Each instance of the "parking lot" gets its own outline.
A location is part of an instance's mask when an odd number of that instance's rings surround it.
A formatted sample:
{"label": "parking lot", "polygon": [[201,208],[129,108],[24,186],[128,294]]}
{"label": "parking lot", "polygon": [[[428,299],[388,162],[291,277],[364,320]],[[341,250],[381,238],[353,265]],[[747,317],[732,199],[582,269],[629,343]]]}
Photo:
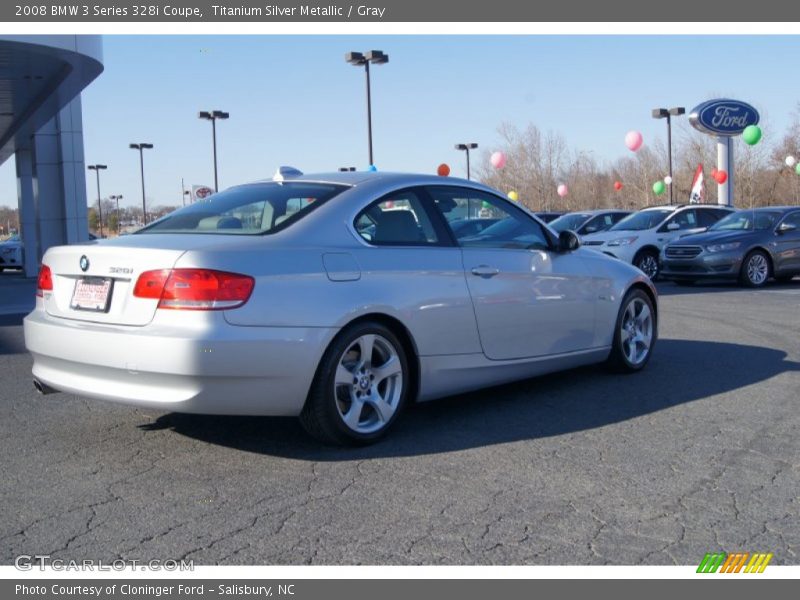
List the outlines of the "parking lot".
{"label": "parking lot", "polygon": [[46,554],[65,559],[189,559],[205,564],[697,564],[707,551],[773,551],[773,564],[797,564],[800,551],[800,332],[800,279],[756,291],[730,285],[684,288],[661,282],[660,339],[647,370],[634,376],[614,376],[595,366],[411,408],[384,442],[362,449],[325,448],[308,438],[294,419],[187,416],[116,406],[64,394],[38,396],[33,389],[19,316],[0,317],[0,448],[3,464],[0,492],[0,563],[9,564],[18,554]]}

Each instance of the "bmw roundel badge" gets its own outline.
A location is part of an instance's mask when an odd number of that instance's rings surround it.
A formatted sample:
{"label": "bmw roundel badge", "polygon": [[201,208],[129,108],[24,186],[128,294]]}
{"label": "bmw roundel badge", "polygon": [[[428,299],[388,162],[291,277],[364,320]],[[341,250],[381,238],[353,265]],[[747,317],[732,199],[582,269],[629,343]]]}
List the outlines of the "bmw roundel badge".
{"label": "bmw roundel badge", "polygon": [[88,258],[84,255],[80,257],[79,266],[84,273],[88,270],[90,264]]}

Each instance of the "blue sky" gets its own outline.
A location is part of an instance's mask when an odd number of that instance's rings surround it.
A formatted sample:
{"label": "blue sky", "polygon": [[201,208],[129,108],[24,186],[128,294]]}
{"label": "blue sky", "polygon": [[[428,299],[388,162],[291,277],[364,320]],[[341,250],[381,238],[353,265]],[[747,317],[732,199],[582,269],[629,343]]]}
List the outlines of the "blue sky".
{"label": "blue sky", "polygon": [[[650,117],[651,107],[694,104],[723,94],[750,102],[767,115],[773,131],[783,132],[800,97],[800,84],[793,73],[800,37],[785,36],[725,37],[717,36],[287,36],[136,36],[104,35],[104,72],[83,94],[83,112],[86,160],[109,165],[101,177],[102,195],[123,194],[125,205],[141,203],[138,154],[127,147],[130,142],[152,142],[156,148],[145,153],[148,203],[177,205],[181,200],[181,182],[213,184],[210,123],[196,119],[198,110],[223,109],[232,117],[218,124],[220,187],[270,177],[278,165],[288,164],[307,172],[334,170],[341,166],[367,167],[366,118],[363,71],[344,63],[345,51],[380,49],[391,55],[389,64],[372,68],[375,161],[379,169],[434,172],[438,163],[447,162],[455,175],[464,175],[464,155],[452,149],[455,142],[479,142],[481,153],[497,147],[497,126],[506,121],[523,127],[529,123],[563,134],[571,149],[592,152],[599,161],[612,161],[628,152],[622,141],[628,129],[642,130],[646,143],[665,138],[665,124]],[[16,205],[13,160],[0,167],[0,203]],[[97,195],[93,177],[86,182],[90,201]]]}

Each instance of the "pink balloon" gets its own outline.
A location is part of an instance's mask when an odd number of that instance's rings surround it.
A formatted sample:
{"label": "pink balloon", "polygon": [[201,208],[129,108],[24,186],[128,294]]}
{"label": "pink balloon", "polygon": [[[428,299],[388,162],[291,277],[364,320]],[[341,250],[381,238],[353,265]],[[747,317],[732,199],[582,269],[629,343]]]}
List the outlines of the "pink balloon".
{"label": "pink balloon", "polygon": [[632,130],[627,133],[625,137],[625,144],[629,150],[636,152],[640,149],[643,143],[643,138],[641,133],[637,131]]}
{"label": "pink balloon", "polygon": [[491,155],[490,160],[492,166],[498,169],[502,169],[505,165],[507,160],[506,156],[503,152],[497,151]]}
{"label": "pink balloon", "polygon": [[557,192],[559,196],[563,198],[563,197],[567,196],[568,192],[568,186],[565,184],[559,184],[557,188]]}

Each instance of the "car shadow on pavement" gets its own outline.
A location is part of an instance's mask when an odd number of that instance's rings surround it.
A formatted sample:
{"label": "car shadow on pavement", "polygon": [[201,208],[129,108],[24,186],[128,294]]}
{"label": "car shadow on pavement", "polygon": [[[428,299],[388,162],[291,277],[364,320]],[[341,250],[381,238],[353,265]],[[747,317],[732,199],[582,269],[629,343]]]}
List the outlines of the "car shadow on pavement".
{"label": "car shadow on pavement", "polygon": [[796,290],[800,291],[800,278],[796,278],[791,281],[782,283],[772,280],[767,282],[763,287],[754,289],[743,286],[735,281],[715,281],[699,282],[689,285],[680,285],[671,281],[659,281],[656,285],[659,296],[685,295],[689,294],[728,293],[751,293],[755,291]]}
{"label": "car shadow on pavement", "polygon": [[582,368],[413,406],[403,414],[385,439],[372,446],[360,448],[335,448],[323,446],[308,436],[294,418],[204,416],[169,413],[141,427],[146,430],[168,429],[191,438],[244,451],[311,461],[342,461],[441,453],[510,442],[555,436],[605,426],[759,383],[785,372],[800,371],[800,363],[788,361],[786,352],[762,347],[715,342],[662,339],[658,343],[650,363],[644,371],[631,375],[613,375],[599,366]]}
{"label": "car shadow on pavement", "polygon": [[5,355],[20,354],[26,352],[22,329],[18,326],[22,325],[25,314],[0,315],[0,355]]}

